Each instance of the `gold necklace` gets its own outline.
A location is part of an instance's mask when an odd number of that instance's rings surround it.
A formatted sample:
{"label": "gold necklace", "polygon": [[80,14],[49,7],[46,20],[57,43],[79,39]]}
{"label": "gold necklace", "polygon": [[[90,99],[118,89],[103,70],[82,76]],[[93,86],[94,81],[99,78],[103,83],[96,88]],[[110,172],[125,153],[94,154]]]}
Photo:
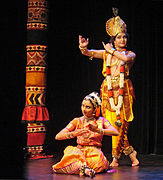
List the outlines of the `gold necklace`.
{"label": "gold necklace", "polygon": [[84,117],[84,121],[85,119],[87,123],[88,122],[95,119],[94,116],[89,118],[85,116]]}
{"label": "gold necklace", "polygon": [[115,62],[112,64],[110,64],[110,68],[111,67],[117,64],[118,62],[118,57]]}

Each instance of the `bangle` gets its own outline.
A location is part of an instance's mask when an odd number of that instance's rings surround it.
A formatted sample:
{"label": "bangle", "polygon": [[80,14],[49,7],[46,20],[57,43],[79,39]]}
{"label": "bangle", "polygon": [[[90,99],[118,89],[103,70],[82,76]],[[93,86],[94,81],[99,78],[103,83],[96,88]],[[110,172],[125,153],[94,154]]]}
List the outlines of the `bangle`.
{"label": "bangle", "polygon": [[87,51],[87,46],[83,47],[82,48],[79,44],[79,49],[81,50],[82,54],[86,51]]}
{"label": "bangle", "polygon": [[112,47],[109,51],[108,50],[109,54],[113,55],[116,50],[113,48]]}
{"label": "bangle", "polygon": [[90,60],[92,60],[94,56],[94,51],[91,51],[91,55],[89,59]]}
{"label": "bangle", "polygon": [[99,133],[103,135],[104,135],[104,129],[99,129]]}
{"label": "bangle", "polygon": [[70,139],[75,137],[73,135],[70,131],[70,133],[67,133],[66,138]]}

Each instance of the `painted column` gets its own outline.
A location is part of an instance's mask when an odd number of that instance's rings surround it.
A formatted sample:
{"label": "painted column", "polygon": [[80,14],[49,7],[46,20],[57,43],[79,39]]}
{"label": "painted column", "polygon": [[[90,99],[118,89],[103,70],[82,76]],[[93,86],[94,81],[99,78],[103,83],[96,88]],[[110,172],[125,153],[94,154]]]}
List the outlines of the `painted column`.
{"label": "painted column", "polygon": [[27,150],[29,158],[35,159],[40,158],[44,158],[43,152],[44,148],[43,147],[45,138],[46,128],[45,124],[49,119],[49,114],[47,109],[45,105],[46,85],[47,55],[47,41],[48,19],[48,5],[47,0],[28,0],[28,8],[27,31],[27,43],[26,50],[27,54],[26,77],[26,101],[25,106],[22,117],[22,121],[27,122]]}

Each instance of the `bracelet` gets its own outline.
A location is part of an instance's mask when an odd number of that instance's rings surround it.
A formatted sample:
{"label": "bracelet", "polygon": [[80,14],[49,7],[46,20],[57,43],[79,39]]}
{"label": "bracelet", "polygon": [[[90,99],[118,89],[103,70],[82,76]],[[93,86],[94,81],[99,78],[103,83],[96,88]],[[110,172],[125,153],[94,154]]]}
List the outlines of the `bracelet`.
{"label": "bracelet", "polygon": [[109,50],[108,53],[112,55],[113,55],[116,50],[113,48]]}
{"label": "bracelet", "polygon": [[90,60],[92,60],[94,57],[94,51],[91,51],[91,55],[89,59]]}
{"label": "bracelet", "polygon": [[71,133],[67,133],[66,138],[69,139],[74,138],[73,134],[70,132]]}
{"label": "bracelet", "polygon": [[81,50],[82,54],[86,51],[87,51],[87,46],[83,47],[82,48],[79,44],[79,49]]}
{"label": "bracelet", "polygon": [[99,133],[103,135],[104,135],[104,129],[99,129]]}

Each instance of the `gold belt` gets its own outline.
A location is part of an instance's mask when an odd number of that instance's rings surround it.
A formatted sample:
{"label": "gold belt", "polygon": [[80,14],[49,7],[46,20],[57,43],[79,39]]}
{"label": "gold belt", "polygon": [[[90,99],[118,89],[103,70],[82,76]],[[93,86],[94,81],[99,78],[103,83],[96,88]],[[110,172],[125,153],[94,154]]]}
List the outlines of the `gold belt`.
{"label": "gold belt", "polygon": [[90,145],[82,145],[78,144],[77,147],[80,149],[88,147],[96,148],[101,150],[101,147]]}
{"label": "gold belt", "polygon": [[119,81],[120,80],[120,76],[115,76],[117,77],[111,77],[111,81],[114,82]]}
{"label": "gold belt", "polygon": [[[111,81],[114,82],[116,82],[120,80],[120,76],[114,76],[116,77],[111,77]],[[128,79],[128,76],[125,76],[124,78],[125,80]]]}

